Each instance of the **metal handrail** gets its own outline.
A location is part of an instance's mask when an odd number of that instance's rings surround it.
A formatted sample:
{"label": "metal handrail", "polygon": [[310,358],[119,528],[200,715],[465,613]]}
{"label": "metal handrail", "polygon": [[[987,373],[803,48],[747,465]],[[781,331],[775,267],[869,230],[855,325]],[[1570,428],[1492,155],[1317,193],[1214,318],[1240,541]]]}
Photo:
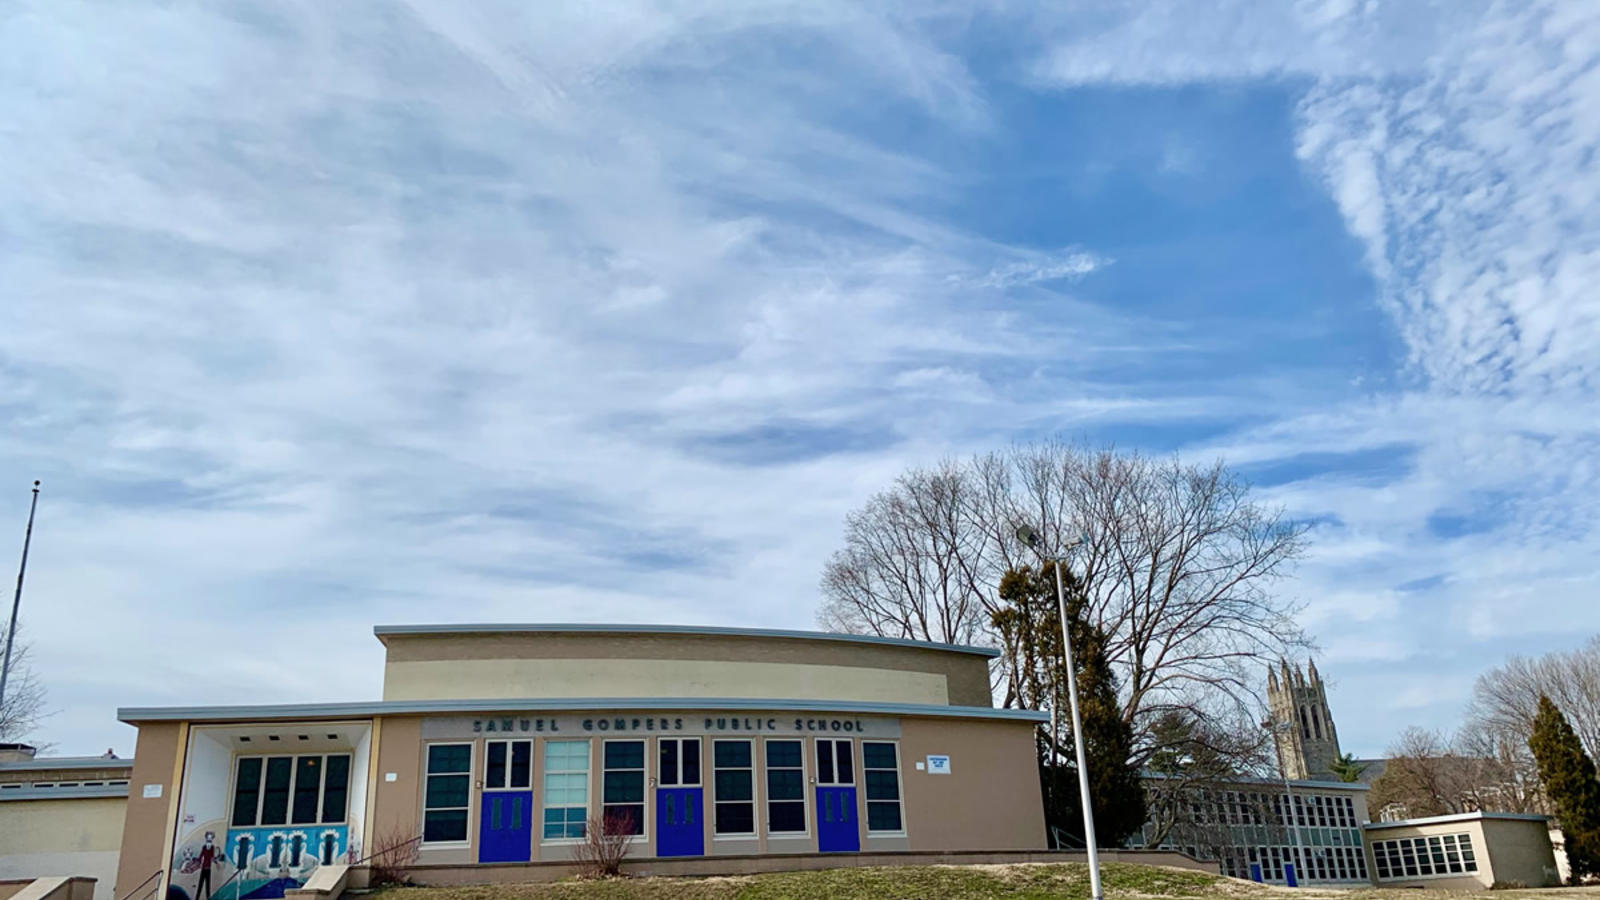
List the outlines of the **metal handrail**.
{"label": "metal handrail", "polygon": [[[247,870],[244,868],[235,867],[234,873],[220,885],[209,893],[214,898],[219,895],[220,891],[231,883]],[[197,897],[192,900],[201,900]]]}
{"label": "metal handrail", "polygon": [[164,869],[159,869],[130,890],[128,896],[131,897],[139,897],[138,892],[153,879],[157,879],[164,874]]}
{"label": "metal handrail", "polygon": [[386,854],[393,853],[410,845],[418,843],[423,840],[424,835],[420,834],[402,843],[377,850],[349,865],[353,866],[360,865],[381,854]]}

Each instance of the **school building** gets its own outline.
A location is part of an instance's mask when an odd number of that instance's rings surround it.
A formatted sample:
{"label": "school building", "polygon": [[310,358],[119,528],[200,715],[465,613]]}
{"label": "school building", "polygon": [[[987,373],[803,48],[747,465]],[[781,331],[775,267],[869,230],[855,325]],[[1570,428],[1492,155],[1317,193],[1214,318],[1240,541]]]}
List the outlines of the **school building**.
{"label": "school building", "polygon": [[763,856],[922,850],[1036,850],[1046,845],[1033,733],[1044,714],[992,706],[989,672],[994,650],[864,636],[732,628],[578,625],[378,626],[386,652],[382,701],[329,704],[121,709],[118,717],[139,729],[117,877],[117,897],[132,900],[150,884],[155,897],[234,900],[275,897],[304,884],[321,865],[358,863],[386,842],[416,840],[418,875],[434,883],[520,879],[569,860],[588,830],[607,824],[634,836],[630,859],[719,858],[723,872],[755,867]]}

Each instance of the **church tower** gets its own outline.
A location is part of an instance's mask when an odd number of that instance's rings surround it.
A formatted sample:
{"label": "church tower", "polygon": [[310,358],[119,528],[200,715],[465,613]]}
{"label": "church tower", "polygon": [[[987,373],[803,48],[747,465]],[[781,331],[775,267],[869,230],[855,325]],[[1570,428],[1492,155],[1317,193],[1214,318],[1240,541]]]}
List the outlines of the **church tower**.
{"label": "church tower", "polygon": [[1291,671],[1288,661],[1281,661],[1276,671],[1269,667],[1267,694],[1273,723],[1290,723],[1292,728],[1279,727],[1275,736],[1279,758],[1289,779],[1296,780],[1332,780],[1330,766],[1342,757],[1337,736],[1327,703],[1324,685],[1313,661],[1309,662],[1307,673],[1302,673],[1297,663]]}

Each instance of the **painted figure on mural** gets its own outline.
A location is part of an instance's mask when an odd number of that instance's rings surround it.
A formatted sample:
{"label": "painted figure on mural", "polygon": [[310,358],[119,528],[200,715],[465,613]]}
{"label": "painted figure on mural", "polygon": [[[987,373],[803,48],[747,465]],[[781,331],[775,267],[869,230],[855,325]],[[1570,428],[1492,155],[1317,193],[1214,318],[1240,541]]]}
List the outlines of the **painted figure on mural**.
{"label": "painted figure on mural", "polygon": [[214,843],[215,832],[206,831],[204,841],[198,855],[199,871],[199,880],[197,884],[195,894],[196,900],[211,900],[211,870],[213,866],[220,866],[222,861]]}

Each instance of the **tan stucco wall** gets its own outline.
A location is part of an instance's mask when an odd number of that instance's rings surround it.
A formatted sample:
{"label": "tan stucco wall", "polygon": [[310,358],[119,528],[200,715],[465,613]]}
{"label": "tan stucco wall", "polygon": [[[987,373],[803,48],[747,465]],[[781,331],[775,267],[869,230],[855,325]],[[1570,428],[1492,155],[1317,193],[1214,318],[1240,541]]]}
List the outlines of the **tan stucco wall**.
{"label": "tan stucco wall", "polygon": [[946,675],[853,666],[689,660],[613,659],[488,659],[391,662],[385,668],[384,698],[388,700],[428,700],[470,697],[475,699],[518,698],[639,697],[643,696],[771,698],[884,702],[948,705],[949,697]]}
{"label": "tan stucco wall", "polygon": [[1491,860],[1494,880],[1503,883],[1513,883],[1533,887],[1551,886],[1558,883],[1559,876],[1549,836],[1548,824],[1540,821],[1506,820],[1487,819],[1481,823],[1488,855]]}
{"label": "tan stucco wall", "polygon": [[96,879],[95,900],[106,900],[111,896],[124,822],[126,800],[118,797],[96,798],[84,797],[0,802],[0,879],[31,878],[50,876],[85,876]]}
{"label": "tan stucco wall", "polygon": [[[405,673],[412,662],[488,662],[564,660],[571,671],[559,672],[555,685],[537,681],[547,669],[531,668],[521,694],[504,693],[498,682],[507,669],[462,670],[469,674],[447,675],[429,699],[522,696],[605,696],[593,688],[562,687],[582,678],[604,677],[608,669],[649,673],[646,681],[631,679],[612,696],[703,696],[812,698],[813,694],[795,692],[813,677],[812,668],[857,670],[851,678],[825,680],[831,693],[815,695],[829,699],[899,700],[903,702],[935,702],[969,706],[991,706],[988,659],[978,655],[913,647],[792,638],[727,635],[584,634],[554,633],[434,635],[388,635],[384,699],[419,699],[398,692],[417,690],[421,680]],[[663,678],[663,661],[757,664],[761,668],[735,667],[713,669],[715,675],[696,674],[697,667],[679,667],[690,679],[684,682]],[[861,675],[888,683],[897,678],[886,673],[912,673],[920,677],[898,682],[914,687],[907,696],[861,695],[862,690],[880,690],[861,683]],[[715,692],[680,693],[709,678],[719,686]],[[748,693],[757,685],[785,684],[782,693]],[[943,680],[944,699],[929,701],[936,680]],[[643,669],[618,665],[619,660],[650,661]],[[550,693],[555,690],[579,690],[575,693]]]}
{"label": "tan stucco wall", "polygon": [[[901,761],[909,850],[1045,849],[1047,843],[1038,774],[1034,761],[1034,727],[1028,723],[902,719]],[[951,756],[950,775],[933,775],[915,770],[915,763],[932,754]]]}
{"label": "tan stucco wall", "polygon": [[[372,782],[374,789],[368,853],[376,852],[381,848],[399,840],[406,840],[420,834],[422,798],[420,717],[383,717],[374,732],[377,740],[376,767]],[[396,781],[387,781],[387,773],[395,774]]]}
{"label": "tan stucco wall", "polygon": [[[0,855],[72,851],[117,851],[121,846],[126,800],[120,797],[94,798],[86,797],[0,802],[0,834],[6,837],[0,844]],[[68,872],[39,872],[35,876],[79,874]]]}
{"label": "tan stucco wall", "polygon": [[[116,896],[125,900],[141,900],[127,894],[153,873],[166,867],[166,849],[172,837],[170,830],[176,799],[179,756],[187,738],[187,723],[179,722],[140,723],[134,768],[130,780],[123,830],[122,849],[116,876]],[[143,797],[144,785],[162,785],[160,798]]]}

